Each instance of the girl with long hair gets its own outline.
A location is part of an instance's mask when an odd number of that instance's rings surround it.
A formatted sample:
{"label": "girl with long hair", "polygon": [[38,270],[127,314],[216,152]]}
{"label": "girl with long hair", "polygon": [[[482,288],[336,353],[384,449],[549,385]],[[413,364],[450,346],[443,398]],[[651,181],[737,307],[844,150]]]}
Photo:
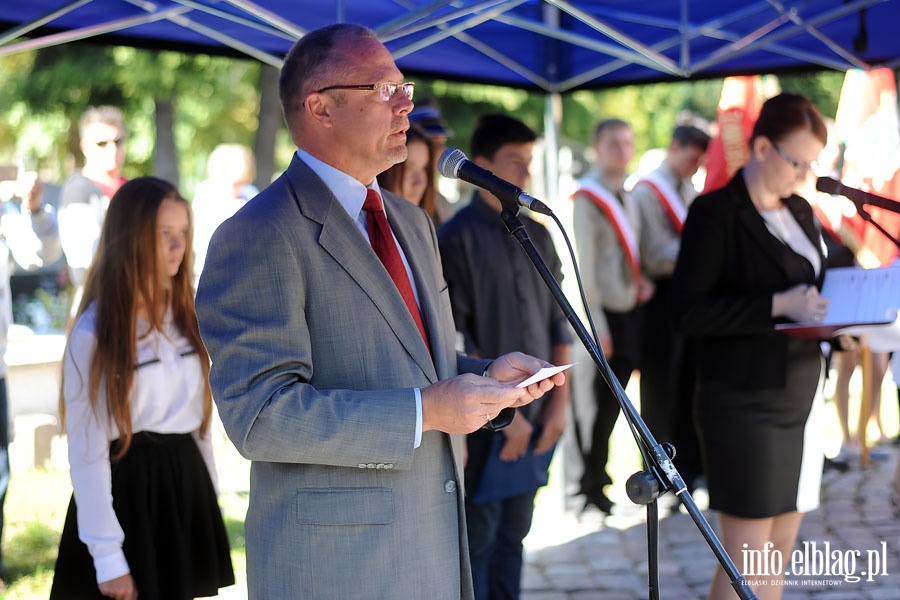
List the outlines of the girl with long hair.
{"label": "girl with long hair", "polygon": [[412,124],[407,131],[407,142],[408,156],[404,162],[395,164],[378,176],[379,185],[421,207],[438,224],[436,218],[436,199],[437,191],[435,179],[435,165],[437,160],[433,144],[421,129]]}
{"label": "girl with long hair", "polygon": [[210,435],[212,403],[208,382],[209,358],[201,340],[193,302],[192,229],[190,206],[171,183],[152,177],[142,177],[124,184],[111,200],[79,309],[64,354],[60,410],[68,437],[68,453],[74,494],[68,508],[50,598],[183,599],[217,594],[217,589],[234,583],[227,538],[216,496],[216,478]]}

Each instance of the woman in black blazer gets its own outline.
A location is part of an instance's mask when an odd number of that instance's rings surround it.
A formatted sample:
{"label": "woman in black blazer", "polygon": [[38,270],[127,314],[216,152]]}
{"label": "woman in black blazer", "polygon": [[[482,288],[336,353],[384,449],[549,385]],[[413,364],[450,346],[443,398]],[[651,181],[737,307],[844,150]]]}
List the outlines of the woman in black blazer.
{"label": "woman in black blazer", "polygon": [[[785,336],[774,329],[775,324],[786,321],[813,322],[825,317],[828,301],[817,294],[824,274],[825,256],[809,203],[792,192],[810,175],[811,166],[826,143],[826,128],[816,108],[803,96],[783,94],[765,102],[750,140],[750,156],[744,168],[723,188],[700,197],[692,204],[685,225],[673,282],[672,312],[680,331],[698,339],[700,355],[694,410],[703,452],[711,508],[720,511],[722,543],[741,571],[740,558],[745,550],[763,550],[769,541],[787,565],[804,511],[817,508],[823,449],[811,442],[818,432],[812,430],[810,418],[824,364],[818,342]],[[710,592],[710,600],[736,597],[725,572],[718,567]],[[760,598],[779,598],[783,589],[771,580],[757,590]],[[753,575],[747,579],[781,580],[781,573],[766,577]]]}

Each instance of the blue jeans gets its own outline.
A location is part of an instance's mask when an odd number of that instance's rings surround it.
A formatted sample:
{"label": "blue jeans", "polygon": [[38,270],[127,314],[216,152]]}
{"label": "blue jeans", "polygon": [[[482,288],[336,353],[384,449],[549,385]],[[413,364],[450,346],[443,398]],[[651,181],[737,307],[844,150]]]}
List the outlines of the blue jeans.
{"label": "blue jeans", "polygon": [[[4,521],[3,510],[10,477],[10,471],[8,450],[9,442],[8,427],[9,423],[7,393],[7,387],[5,378],[0,378],[0,540],[2,540]],[[3,571],[2,547],[0,547],[0,575]]]}
{"label": "blue jeans", "polygon": [[533,515],[535,491],[495,502],[476,505],[466,501],[467,528],[475,596],[475,600],[515,600],[519,599],[523,559],[523,549],[522,542],[530,530]]}

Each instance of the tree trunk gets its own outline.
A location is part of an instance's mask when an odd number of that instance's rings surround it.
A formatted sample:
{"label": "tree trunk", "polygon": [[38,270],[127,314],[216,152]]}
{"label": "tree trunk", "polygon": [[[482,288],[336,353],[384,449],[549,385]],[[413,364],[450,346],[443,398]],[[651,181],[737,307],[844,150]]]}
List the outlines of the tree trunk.
{"label": "tree trunk", "polygon": [[155,175],[172,183],[177,187],[179,183],[178,158],[174,137],[174,100],[155,98],[155,107],[156,134],[154,160]]}
{"label": "tree trunk", "polygon": [[260,65],[260,100],[258,120],[258,127],[254,141],[254,154],[256,162],[256,178],[253,184],[261,190],[266,187],[272,181],[275,170],[275,155],[276,135],[283,121],[278,91],[279,70],[269,65]]}

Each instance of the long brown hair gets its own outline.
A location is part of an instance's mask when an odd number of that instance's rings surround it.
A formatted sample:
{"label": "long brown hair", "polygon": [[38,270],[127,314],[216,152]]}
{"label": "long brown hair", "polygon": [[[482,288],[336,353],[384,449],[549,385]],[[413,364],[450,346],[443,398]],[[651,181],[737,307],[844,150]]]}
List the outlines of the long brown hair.
{"label": "long brown hair", "polygon": [[[201,339],[194,305],[192,244],[193,226],[190,205],[169,182],[153,177],[143,177],[126,182],[111,199],[93,262],[87,274],[83,297],[77,312],[76,320],[94,302],[96,313],[96,347],[91,358],[88,384],[89,396],[93,411],[97,414],[101,383],[105,383],[107,412],[118,428],[120,445],[113,459],[121,458],[128,451],[133,435],[130,399],[136,360],[136,323],[139,302],[147,307],[150,330],[162,331],[166,303],[170,301],[175,325],[197,351],[201,365],[205,390],[201,434],[207,434],[212,413],[212,399],[208,382],[209,358]],[[189,224],[184,259],[176,275],[171,278],[171,290],[163,289],[159,275],[164,265],[157,265],[157,214],[163,200],[173,200],[188,207]],[[60,416],[65,419],[65,400],[60,394]]]}
{"label": "long brown hair", "polygon": [[[407,132],[407,147],[412,142],[421,142],[425,144],[428,151],[428,161],[429,165],[426,177],[426,186],[419,206],[424,210],[436,221],[436,186],[435,179],[436,159],[434,145],[424,132],[415,125],[411,125]],[[393,165],[377,177],[380,186],[398,195],[403,197],[403,180],[405,175],[406,163],[402,162]],[[413,198],[408,200],[415,202]]]}

